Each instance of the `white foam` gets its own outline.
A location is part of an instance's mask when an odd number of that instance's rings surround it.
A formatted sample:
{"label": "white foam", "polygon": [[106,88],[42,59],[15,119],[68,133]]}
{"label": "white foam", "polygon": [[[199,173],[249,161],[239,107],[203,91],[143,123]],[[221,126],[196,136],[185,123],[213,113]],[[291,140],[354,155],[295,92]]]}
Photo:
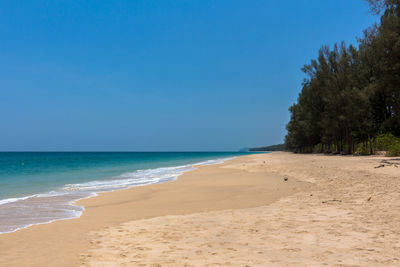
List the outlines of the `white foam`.
{"label": "white foam", "polygon": [[165,167],[153,169],[139,170],[132,172],[126,173],[108,180],[99,180],[82,183],[72,184],[68,184],[57,190],[39,194],[17,198],[11,198],[0,200],[0,222],[0,234],[3,233],[13,232],[34,225],[48,223],[59,220],[78,218],[82,215],[84,208],[80,206],[75,205],[75,202],[81,199],[93,197],[98,193],[130,188],[131,187],[148,185],[176,180],[179,176],[188,171],[193,170],[195,166],[204,165],[219,164],[233,158],[222,158],[224,159],[209,160],[193,164],[170,167]]}
{"label": "white foam", "polygon": [[11,198],[0,200],[0,205],[2,205],[15,202],[28,199],[29,198],[36,196],[37,195],[30,195],[32,196],[28,196],[17,198]]}

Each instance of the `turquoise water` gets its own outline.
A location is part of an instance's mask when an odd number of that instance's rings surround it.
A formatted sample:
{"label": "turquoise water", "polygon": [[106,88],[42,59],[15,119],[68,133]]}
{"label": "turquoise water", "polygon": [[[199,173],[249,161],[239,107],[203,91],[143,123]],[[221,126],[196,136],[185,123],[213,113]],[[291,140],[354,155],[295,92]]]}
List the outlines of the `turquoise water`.
{"label": "turquoise water", "polygon": [[175,180],[180,174],[193,169],[193,164],[215,164],[236,156],[245,155],[250,153],[229,152],[81,152],[0,152],[0,233],[11,232],[34,224],[51,222],[55,220],[79,217],[83,211],[82,207],[73,205],[73,202],[79,199],[93,196],[100,192],[109,191]]}

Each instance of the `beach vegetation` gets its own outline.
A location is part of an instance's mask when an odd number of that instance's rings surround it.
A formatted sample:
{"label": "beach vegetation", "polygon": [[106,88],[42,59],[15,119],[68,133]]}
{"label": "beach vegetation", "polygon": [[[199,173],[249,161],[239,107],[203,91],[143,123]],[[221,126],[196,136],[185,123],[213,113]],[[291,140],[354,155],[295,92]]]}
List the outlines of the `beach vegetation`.
{"label": "beach vegetation", "polygon": [[285,144],[275,144],[277,145],[272,145],[263,147],[259,147],[253,148],[248,149],[248,151],[252,152],[261,151],[286,151],[286,147]]}
{"label": "beach vegetation", "polygon": [[377,151],[387,151],[386,155],[391,156],[400,156],[400,139],[399,137],[395,137],[394,135],[390,133],[385,133],[387,134],[381,134],[377,136],[374,140],[374,147],[375,147]]}
{"label": "beach vegetation", "polygon": [[[380,22],[365,30],[357,46],[347,45],[343,42],[337,43],[333,47],[323,46],[319,50],[317,58],[312,60],[301,69],[306,76],[302,84],[302,89],[295,104],[290,107],[291,118],[286,128],[288,132],[285,138],[286,149],[296,152],[307,153],[316,152],[346,154],[373,154],[387,138],[395,141],[400,135],[400,0],[368,0],[371,6],[371,11],[381,15]],[[390,156],[398,153],[400,143],[394,142],[384,147]]]}

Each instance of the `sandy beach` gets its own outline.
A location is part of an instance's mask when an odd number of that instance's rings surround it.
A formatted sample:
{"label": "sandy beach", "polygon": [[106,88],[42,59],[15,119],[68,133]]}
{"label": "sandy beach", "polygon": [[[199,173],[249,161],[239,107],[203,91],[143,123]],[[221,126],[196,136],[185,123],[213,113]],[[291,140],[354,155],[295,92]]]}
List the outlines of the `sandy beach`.
{"label": "sandy beach", "polygon": [[305,155],[277,152],[269,154],[259,154],[239,157],[219,165],[202,166],[179,177],[177,181],[105,193],[93,198],[82,200],[77,203],[86,209],[81,218],[54,222],[49,224],[37,225],[12,233],[0,235],[0,266],[319,266],[323,265],[354,266],[399,266],[400,259],[400,171],[397,160],[372,156],[366,157]]}

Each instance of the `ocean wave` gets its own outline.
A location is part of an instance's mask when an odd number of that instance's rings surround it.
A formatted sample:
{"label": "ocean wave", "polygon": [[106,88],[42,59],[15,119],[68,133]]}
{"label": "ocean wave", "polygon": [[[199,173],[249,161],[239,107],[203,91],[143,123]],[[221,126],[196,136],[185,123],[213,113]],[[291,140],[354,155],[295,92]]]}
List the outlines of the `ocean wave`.
{"label": "ocean wave", "polygon": [[0,200],[0,205],[4,205],[6,204],[15,202],[28,199],[32,197],[34,197],[37,195],[31,195],[29,196],[22,197],[16,198],[9,198]]}
{"label": "ocean wave", "polygon": [[182,166],[171,167],[155,168],[157,169],[138,170],[133,172],[125,173],[121,175],[108,180],[100,180],[87,182],[83,183],[73,184],[68,184],[61,188],[65,191],[102,191],[107,190],[105,191],[127,188],[144,184],[151,184],[175,180],[179,176],[183,173],[189,171],[193,169],[192,165],[184,165]]}
{"label": "ocean wave", "polygon": [[43,224],[58,220],[62,220],[75,218],[79,218],[84,210],[84,207],[74,205],[78,200],[95,196],[101,192],[108,192],[128,188],[172,181],[176,180],[179,176],[188,171],[193,170],[196,166],[218,164],[233,158],[223,158],[221,159],[209,160],[193,164],[169,167],[164,167],[151,169],[139,170],[122,174],[118,176],[105,180],[98,180],[82,183],[68,184],[59,189],[44,193],[16,198],[11,198],[0,200],[0,222],[0,234],[11,232],[37,224]]}

